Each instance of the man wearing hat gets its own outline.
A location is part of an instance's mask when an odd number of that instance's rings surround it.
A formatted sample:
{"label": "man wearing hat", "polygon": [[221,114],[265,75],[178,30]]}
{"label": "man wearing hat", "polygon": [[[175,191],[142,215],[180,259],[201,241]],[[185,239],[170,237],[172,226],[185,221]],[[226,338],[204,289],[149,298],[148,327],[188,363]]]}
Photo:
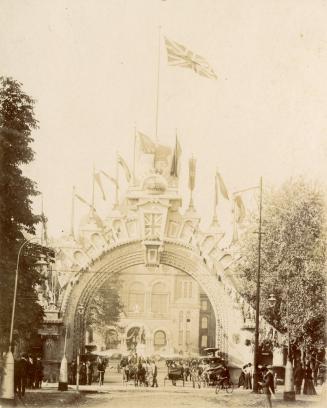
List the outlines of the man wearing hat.
{"label": "man wearing hat", "polygon": [[270,408],[272,407],[271,398],[271,394],[275,394],[274,380],[274,376],[271,365],[268,365],[266,370],[263,375],[263,382],[259,385],[262,385],[263,391],[266,395],[267,401],[267,403]]}

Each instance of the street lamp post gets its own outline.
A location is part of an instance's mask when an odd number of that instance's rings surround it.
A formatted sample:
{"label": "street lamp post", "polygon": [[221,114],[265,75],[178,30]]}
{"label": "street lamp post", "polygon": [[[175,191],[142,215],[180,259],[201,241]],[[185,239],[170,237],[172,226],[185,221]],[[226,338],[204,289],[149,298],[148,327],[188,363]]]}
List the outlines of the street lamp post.
{"label": "street lamp post", "polygon": [[[15,391],[14,388],[14,359],[12,351],[13,335],[15,314],[17,294],[19,267],[20,258],[23,248],[29,243],[38,238],[34,237],[28,240],[25,240],[18,250],[16,265],[15,278],[14,290],[12,311],[11,318],[10,330],[9,343],[9,348],[5,358],[4,367],[4,373],[1,388],[0,399],[6,402],[14,404]],[[48,265],[47,262],[41,259],[37,263],[37,268],[43,268],[43,266]]]}
{"label": "street lamp post", "polygon": [[261,263],[261,248],[262,226],[262,176],[260,179],[260,191],[259,214],[259,220],[258,243],[258,267],[257,271],[256,292],[256,306],[255,311],[256,309],[255,320],[255,333],[254,354],[253,389],[253,392],[258,393],[258,363],[259,341],[259,325],[260,303],[260,285]]}
{"label": "street lamp post", "polygon": [[285,376],[284,391],[283,396],[284,400],[295,401],[294,379],[293,370],[293,366],[291,360],[291,352],[290,335],[290,331],[289,308],[289,273],[287,270],[287,278],[286,301],[286,319],[288,339],[288,345],[287,360],[285,368]]}

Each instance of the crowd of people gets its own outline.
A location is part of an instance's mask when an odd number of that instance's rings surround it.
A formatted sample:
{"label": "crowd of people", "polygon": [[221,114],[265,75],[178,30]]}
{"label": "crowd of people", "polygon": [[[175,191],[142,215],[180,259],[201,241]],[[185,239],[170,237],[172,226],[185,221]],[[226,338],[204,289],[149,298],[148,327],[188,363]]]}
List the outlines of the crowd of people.
{"label": "crowd of people", "polygon": [[138,357],[137,355],[131,355],[126,358],[123,358],[120,363],[120,370],[123,370],[123,380],[127,382],[133,380],[136,385],[141,385],[145,386],[158,387],[158,383],[157,379],[158,373],[158,368],[155,360],[154,359]]}
{"label": "crowd of people", "polygon": [[14,386],[15,392],[19,397],[23,397],[25,394],[25,388],[34,389],[39,389],[42,387],[43,373],[43,368],[42,363],[40,357],[33,357],[25,353],[23,353],[19,359],[15,360],[14,365]]}
{"label": "crowd of people", "polygon": [[108,362],[108,359],[101,359],[99,356],[96,361],[92,361],[89,359],[80,363],[79,368],[77,367],[77,363],[74,359],[69,366],[68,381],[70,385],[75,385],[77,381],[77,371],[79,375],[79,385],[92,385],[92,383],[99,383],[99,385],[103,385],[104,380],[104,376]]}

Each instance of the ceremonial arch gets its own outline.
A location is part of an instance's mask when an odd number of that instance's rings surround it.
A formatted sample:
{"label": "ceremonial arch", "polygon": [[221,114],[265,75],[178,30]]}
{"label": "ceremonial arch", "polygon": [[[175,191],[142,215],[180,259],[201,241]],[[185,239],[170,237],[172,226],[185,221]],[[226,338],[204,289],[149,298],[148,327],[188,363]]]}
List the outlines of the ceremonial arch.
{"label": "ceremonial arch", "polygon": [[[190,246],[172,241],[164,243],[164,249],[160,254],[160,264],[156,266],[145,266],[146,251],[141,241],[130,241],[119,245],[106,252],[88,269],[80,273],[75,284],[66,296],[62,309],[64,323],[72,334],[68,343],[67,354],[70,358],[76,355],[77,348],[83,348],[85,340],[85,335],[81,335],[85,330],[80,313],[80,306],[83,305],[83,313],[85,313],[93,295],[110,276],[138,265],[142,265],[150,270],[151,275],[157,275],[161,278],[160,268],[167,266],[188,275],[197,282],[210,301],[215,317],[215,331],[214,335],[215,341],[213,345],[219,349],[221,353],[228,354],[228,321],[224,299],[226,295],[222,285],[212,274],[200,256]],[[152,338],[154,334],[146,330],[146,338],[147,346],[151,347]],[[135,325],[146,323],[142,320],[140,324],[137,320]],[[140,316],[136,316],[139,321]]]}
{"label": "ceremonial arch", "polygon": [[[92,203],[88,212],[77,227],[73,221],[70,233],[51,243],[56,253],[56,261],[45,288],[38,296],[44,307],[46,316],[43,327],[39,332],[43,340],[43,360],[46,378],[54,378],[64,353],[70,363],[77,354],[92,350],[104,351],[110,347],[88,337],[85,318],[94,297],[107,281],[119,276],[122,284],[120,294],[124,307],[118,324],[109,329],[117,349],[121,354],[130,352],[133,346],[138,355],[149,356],[158,354],[165,356],[173,354],[186,355],[201,354],[206,347],[216,347],[230,366],[239,367],[252,360],[253,348],[254,310],[239,294],[235,276],[231,273],[230,266],[238,257],[238,252],[228,244],[228,238],[220,226],[215,205],[212,222],[208,227],[200,227],[201,219],[193,203],[194,173],[190,174],[190,202],[186,209],[182,211],[182,200],[179,192],[178,163],[174,163],[171,148],[154,144],[151,152],[143,150],[144,156],[156,156],[148,167],[135,172],[124,194],[119,196],[116,182],[116,199],[112,208],[105,217],[100,217]],[[262,335],[275,335],[274,329],[262,320],[260,324]],[[76,201],[74,195],[72,213]],[[174,172],[169,170],[173,163]]]}

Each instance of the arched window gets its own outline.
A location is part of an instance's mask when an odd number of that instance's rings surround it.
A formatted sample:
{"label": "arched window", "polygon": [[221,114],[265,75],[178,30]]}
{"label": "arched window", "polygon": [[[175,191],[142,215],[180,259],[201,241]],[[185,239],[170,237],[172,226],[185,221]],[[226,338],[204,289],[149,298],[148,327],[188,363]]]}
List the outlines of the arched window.
{"label": "arched window", "polygon": [[157,331],[154,336],[154,347],[155,351],[156,351],[165,346],[166,346],[167,343],[166,336],[165,332],[160,330],[161,331]]}
{"label": "arched window", "polygon": [[139,313],[144,312],[144,305],[145,293],[144,288],[142,284],[138,282],[134,282],[130,287],[129,292],[128,309],[130,312]]}
{"label": "arched window", "polygon": [[207,329],[208,327],[208,319],[205,315],[203,318],[202,316],[201,323],[201,328],[203,329]]}
{"label": "arched window", "polygon": [[162,283],[160,282],[153,285],[151,299],[151,309],[153,313],[165,313],[167,312],[168,300],[168,294],[166,288],[166,286]]}

